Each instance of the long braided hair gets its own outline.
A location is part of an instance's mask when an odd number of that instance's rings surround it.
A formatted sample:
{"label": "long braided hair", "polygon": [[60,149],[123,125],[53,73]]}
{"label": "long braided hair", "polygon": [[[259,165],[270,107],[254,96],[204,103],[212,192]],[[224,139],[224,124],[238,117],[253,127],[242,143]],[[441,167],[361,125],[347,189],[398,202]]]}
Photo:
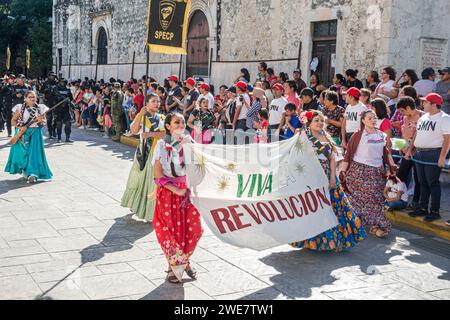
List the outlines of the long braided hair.
{"label": "long braided hair", "polygon": [[[171,144],[172,136],[170,132],[169,127],[172,121],[172,119],[178,117],[184,119],[184,117],[182,114],[175,112],[176,113],[172,112],[167,114],[165,119],[164,126],[166,130],[166,135],[164,138],[165,143],[167,144]],[[173,161],[170,161],[171,171],[173,177],[179,177],[176,173],[175,166]],[[183,159],[180,164],[182,168],[185,168],[185,163]],[[180,155],[182,158],[183,154],[183,150],[181,149],[180,149]]]}

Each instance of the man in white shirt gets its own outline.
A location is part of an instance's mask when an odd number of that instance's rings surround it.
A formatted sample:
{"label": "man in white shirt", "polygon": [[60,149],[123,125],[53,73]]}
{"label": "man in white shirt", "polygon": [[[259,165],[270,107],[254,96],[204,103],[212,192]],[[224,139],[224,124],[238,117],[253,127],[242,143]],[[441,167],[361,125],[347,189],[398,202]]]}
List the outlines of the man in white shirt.
{"label": "man in white shirt", "polygon": [[250,97],[247,92],[248,90],[248,86],[244,81],[240,81],[235,84],[237,97],[236,100],[236,111],[233,122],[233,126],[235,130],[239,129],[245,131],[252,128],[247,128],[246,121],[246,116],[251,106],[251,101]]}
{"label": "man in white shirt", "polygon": [[368,110],[364,104],[359,101],[361,94],[360,89],[353,87],[345,92],[343,92],[347,105],[341,131],[342,147],[346,148],[347,144],[351,137],[354,133],[360,130],[361,122],[361,115],[364,111]]}
{"label": "man in white shirt", "polygon": [[[410,159],[413,151],[416,150],[414,158],[420,185],[420,196],[419,209],[409,215],[417,217],[425,216],[424,220],[430,222],[441,218],[440,213],[441,188],[439,179],[442,169],[445,167],[446,157],[450,149],[450,116],[440,109],[444,102],[442,97],[436,93],[431,93],[424,98],[420,99],[424,101],[424,111],[427,113],[421,117],[417,124],[417,131],[410,148],[406,155],[406,159]],[[431,197],[431,207],[429,212],[428,210],[429,198]]]}
{"label": "man in white shirt", "polygon": [[278,130],[284,111],[285,107],[288,103],[287,99],[283,95],[284,89],[283,85],[277,83],[273,86],[272,90],[274,95],[274,98],[270,104],[269,109],[269,128],[274,130]]}

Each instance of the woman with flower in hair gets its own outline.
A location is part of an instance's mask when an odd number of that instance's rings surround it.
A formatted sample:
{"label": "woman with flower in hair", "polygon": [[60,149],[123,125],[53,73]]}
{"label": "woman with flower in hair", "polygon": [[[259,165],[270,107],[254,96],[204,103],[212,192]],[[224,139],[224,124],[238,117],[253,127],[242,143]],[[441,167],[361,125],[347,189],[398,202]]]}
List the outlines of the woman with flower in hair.
{"label": "woman with flower in hair", "polygon": [[166,130],[166,136],[158,142],[153,155],[154,176],[157,187],[156,205],[153,220],[153,224],[158,241],[167,259],[169,266],[167,280],[172,283],[182,283],[182,276],[185,271],[190,278],[196,279],[196,271],[190,266],[189,261],[203,233],[199,212],[189,200],[189,190],[186,183],[186,174],[182,143],[194,141],[188,136],[183,136],[186,129],[184,115],[177,113],[169,113],[166,117],[164,125]]}
{"label": "woman with flower in hair", "polygon": [[292,246],[299,248],[305,248],[320,251],[334,251],[339,252],[343,250],[351,248],[367,237],[366,233],[357,214],[354,211],[348,200],[343,188],[336,175],[336,160],[335,162],[336,147],[332,139],[325,130],[325,116],[319,111],[309,111],[302,114],[302,120],[307,127],[307,135],[312,144],[323,169],[329,180],[330,198],[334,212],[337,217],[339,224],[335,227],[311,239],[292,244]]}

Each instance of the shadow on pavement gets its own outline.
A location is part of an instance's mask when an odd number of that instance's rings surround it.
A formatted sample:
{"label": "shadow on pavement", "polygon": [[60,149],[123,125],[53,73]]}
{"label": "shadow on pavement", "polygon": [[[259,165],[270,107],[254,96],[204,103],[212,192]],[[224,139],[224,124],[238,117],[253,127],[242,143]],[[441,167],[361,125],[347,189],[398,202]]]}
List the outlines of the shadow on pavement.
{"label": "shadow on pavement", "polygon": [[[363,256],[358,252],[347,251],[339,253],[331,252],[315,252],[303,249],[286,252],[274,253],[259,260],[276,269],[280,274],[270,277],[270,281],[274,284],[272,286],[258,291],[241,298],[238,300],[272,300],[277,298],[280,293],[292,299],[305,299],[313,297],[313,288],[319,288],[326,285],[333,285],[341,276],[343,281],[350,282],[354,273],[360,273],[361,276],[368,275],[374,275],[379,273],[378,266],[390,265],[389,260],[396,256],[402,255],[402,251],[391,249],[389,253],[386,253],[387,247],[381,244],[370,248],[370,257]],[[346,267],[354,267],[350,273],[335,271]],[[349,276],[347,281],[345,275]]]}
{"label": "shadow on pavement", "polygon": [[37,300],[52,300],[51,295],[48,294],[61,283],[67,279],[79,269],[88,263],[92,263],[101,260],[106,254],[130,250],[136,241],[147,235],[153,231],[153,227],[151,223],[142,223],[131,219],[132,214],[127,215],[127,216],[115,219],[115,223],[111,227],[100,243],[85,248],[80,251],[81,257],[81,264],[70,273],[45,292],[34,299]]}
{"label": "shadow on pavement", "polygon": [[92,245],[80,251],[82,264],[93,262],[100,260],[108,253],[130,250],[136,241],[153,232],[153,225],[150,223],[143,223],[131,219],[132,213],[124,217],[115,219],[115,222],[108,231],[102,240],[100,244]]}

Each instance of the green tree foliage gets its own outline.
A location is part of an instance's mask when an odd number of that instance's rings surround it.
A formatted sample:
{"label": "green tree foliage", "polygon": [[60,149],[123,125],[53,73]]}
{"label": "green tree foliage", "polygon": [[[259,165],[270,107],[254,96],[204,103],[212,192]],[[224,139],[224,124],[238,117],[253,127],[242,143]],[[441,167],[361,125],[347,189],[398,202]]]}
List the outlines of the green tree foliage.
{"label": "green tree foliage", "polygon": [[31,51],[31,67],[28,75],[39,76],[45,75],[51,69],[52,61],[52,24],[50,19],[52,15],[52,0],[0,0],[0,73],[6,72],[6,49],[9,44],[11,51],[11,71],[15,73],[25,73],[25,59],[27,46]]}

